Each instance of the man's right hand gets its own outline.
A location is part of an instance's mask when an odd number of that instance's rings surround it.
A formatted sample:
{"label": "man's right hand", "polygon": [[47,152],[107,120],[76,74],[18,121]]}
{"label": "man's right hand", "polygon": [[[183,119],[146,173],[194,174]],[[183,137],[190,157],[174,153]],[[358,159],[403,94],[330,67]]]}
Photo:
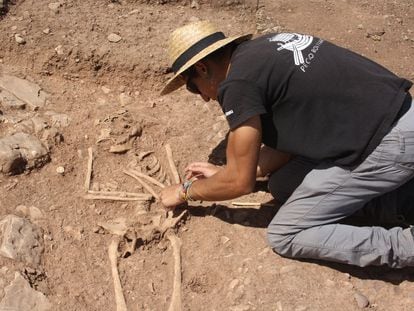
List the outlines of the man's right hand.
{"label": "man's right hand", "polygon": [[212,176],[222,169],[223,169],[223,167],[217,166],[207,162],[193,162],[186,167],[185,171],[186,175],[186,179],[196,178],[197,179],[208,178]]}

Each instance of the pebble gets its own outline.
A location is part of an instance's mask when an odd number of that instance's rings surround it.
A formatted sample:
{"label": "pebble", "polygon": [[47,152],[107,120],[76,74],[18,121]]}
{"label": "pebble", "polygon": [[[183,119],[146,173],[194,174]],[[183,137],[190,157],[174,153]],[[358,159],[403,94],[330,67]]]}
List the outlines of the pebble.
{"label": "pebble", "polygon": [[357,291],[354,295],[354,297],[357,303],[358,307],[362,309],[368,307],[370,303],[367,297],[362,294],[358,292]]}
{"label": "pebble", "polygon": [[43,218],[43,214],[41,210],[38,208],[34,206],[30,206],[27,210],[27,216],[29,216],[32,221],[35,221]]}
{"label": "pebble", "polygon": [[282,303],[279,301],[276,303],[276,311],[283,311]]}
{"label": "pebble", "polygon": [[56,168],[56,172],[59,174],[63,175],[65,172],[65,168],[63,166],[59,166]]}
{"label": "pebble", "polygon": [[59,55],[63,55],[64,53],[64,51],[62,45],[58,45],[55,49],[55,52]]}
{"label": "pebble", "polygon": [[26,40],[19,34],[15,34],[15,40],[17,43],[22,45],[26,43]]}
{"label": "pebble", "polygon": [[240,282],[239,279],[235,279],[231,281],[229,285],[229,289],[233,290],[239,283]]}
{"label": "pebble", "polygon": [[50,28],[45,28],[45,30],[44,28],[42,32],[45,34],[49,34],[50,32]]}
{"label": "pebble", "polygon": [[190,6],[190,7],[198,10],[199,8],[200,10],[200,5],[197,0],[192,0]]}
{"label": "pebble", "polygon": [[132,100],[132,98],[126,94],[125,93],[121,93],[119,96],[119,99],[122,107],[126,106],[127,105],[131,104]]}
{"label": "pebble", "polygon": [[220,236],[220,240],[223,245],[229,242],[231,240],[227,237],[225,236],[222,236],[221,238]]}
{"label": "pebble", "polygon": [[105,86],[102,86],[101,89],[105,94],[109,94],[111,91],[112,90]]}
{"label": "pebble", "polygon": [[107,38],[108,40],[109,41],[115,43],[116,43],[122,40],[122,37],[114,33],[110,33],[112,34],[109,34]]}
{"label": "pebble", "polygon": [[60,3],[58,2],[53,2],[48,4],[48,8],[52,11],[56,13],[58,12],[60,7]]}

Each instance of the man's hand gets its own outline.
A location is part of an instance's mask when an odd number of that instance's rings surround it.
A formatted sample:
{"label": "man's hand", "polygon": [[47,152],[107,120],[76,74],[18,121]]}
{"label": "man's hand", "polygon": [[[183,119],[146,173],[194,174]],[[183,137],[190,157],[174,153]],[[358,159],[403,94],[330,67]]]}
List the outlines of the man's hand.
{"label": "man's hand", "polygon": [[179,185],[175,185],[169,186],[165,188],[161,191],[160,198],[161,202],[164,206],[166,208],[170,209],[174,209],[176,206],[181,204],[185,202],[179,195],[181,190],[181,184],[177,184]]}
{"label": "man's hand", "polygon": [[222,167],[217,166],[210,163],[204,162],[195,162],[188,165],[185,170],[186,175],[186,179],[197,178],[195,179],[208,178],[212,176],[222,169]]}

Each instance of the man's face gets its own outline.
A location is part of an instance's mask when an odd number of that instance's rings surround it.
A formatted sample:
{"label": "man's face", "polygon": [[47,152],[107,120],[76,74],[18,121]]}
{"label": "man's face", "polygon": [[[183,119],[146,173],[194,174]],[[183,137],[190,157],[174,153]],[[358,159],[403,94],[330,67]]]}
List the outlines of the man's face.
{"label": "man's face", "polygon": [[208,102],[210,99],[217,100],[217,93],[218,83],[215,83],[214,75],[209,74],[205,71],[199,68],[194,68],[194,70],[191,70],[190,73],[186,73],[182,74],[182,77],[186,83],[186,87],[188,91],[194,94],[201,96],[204,101]]}

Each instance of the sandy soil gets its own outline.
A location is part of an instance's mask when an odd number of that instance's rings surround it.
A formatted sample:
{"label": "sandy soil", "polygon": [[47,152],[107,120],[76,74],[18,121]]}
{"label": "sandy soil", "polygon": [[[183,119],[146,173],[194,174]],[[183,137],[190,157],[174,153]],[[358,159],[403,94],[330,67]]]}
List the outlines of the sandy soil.
{"label": "sandy soil", "polygon": [[[17,205],[36,206],[46,216],[38,222],[45,232],[45,251],[41,268],[32,283],[34,287],[46,294],[56,310],[115,310],[112,278],[107,251],[112,235],[96,228],[97,223],[124,217],[139,225],[145,223],[149,215],[163,215],[160,203],[152,203],[147,214],[142,204],[105,201],[92,202],[84,199],[84,184],[89,147],[93,147],[95,157],[92,187],[98,189],[144,192],[135,181],[122,172],[131,165],[145,169],[148,164],[138,156],[149,150],[168,172],[168,166],[164,145],[170,143],[176,164],[181,172],[187,163],[196,160],[207,160],[228,129],[216,103],[206,103],[182,90],[166,97],[159,97],[159,91],[169,77],[166,44],[169,33],[177,27],[197,19],[210,19],[228,34],[253,33],[286,30],[313,34],[368,56],[404,77],[414,80],[414,3],[410,0],[391,1],[379,0],[309,0],[261,0],[257,11],[256,1],[199,1],[199,9],[191,8],[188,1],[147,1],[61,0],[58,10],[50,10],[48,1],[10,0],[6,13],[0,19],[0,70],[35,82],[51,95],[48,105],[36,113],[52,111],[68,114],[71,124],[62,131],[65,140],[51,149],[51,162],[41,169],[17,176],[0,176],[0,216],[15,213]],[[367,297],[373,310],[412,310],[414,306],[414,270],[408,269],[395,271],[384,268],[362,269],[318,262],[305,262],[286,259],[274,254],[266,245],[265,228],[277,209],[267,206],[260,208],[235,208],[228,202],[194,204],[176,233],[182,240],[183,310],[359,310],[354,294],[360,293]],[[174,263],[170,244],[165,238],[138,248],[130,257],[120,259],[119,268],[127,304],[130,310],[167,310],[171,299]],[[114,141],[138,124],[144,129],[130,151],[124,154],[110,154],[111,140],[97,141],[103,129],[112,128],[111,137]],[[0,257],[0,265],[16,271],[25,271],[25,264]],[[259,191],[238,201],[268,202],[270,198],[266,192]],[[108,41],[107,36],[114,32],[123,38],[117,43]],[[20,34],[27,43],[18,45],[14,34]],[[11,129],[0,123],[0,137]],[[129,100],[121,105],[120,93],[128,94]],[[66,168],[63,176],[55,171],[58,165]]]}

